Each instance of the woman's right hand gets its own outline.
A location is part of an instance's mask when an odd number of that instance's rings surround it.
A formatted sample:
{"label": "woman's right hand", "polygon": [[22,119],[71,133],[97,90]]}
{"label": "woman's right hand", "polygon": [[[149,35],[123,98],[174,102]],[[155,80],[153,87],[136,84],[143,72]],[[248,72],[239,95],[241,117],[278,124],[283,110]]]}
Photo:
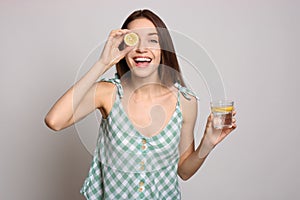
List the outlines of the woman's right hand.
{"label": "woman's right hand", "polygon": [[111,32],[106,43],[99,59],[99,61],[107,68],[104,70],[108,70],[111,67],[117,63],[123,58],[124,58],[127,53],[135,47],[133,46],[125,46],[125,48],[120,50],[119,47],[122,42],[125,35],[131,31],[127,29],[118,29],[111,31]]}

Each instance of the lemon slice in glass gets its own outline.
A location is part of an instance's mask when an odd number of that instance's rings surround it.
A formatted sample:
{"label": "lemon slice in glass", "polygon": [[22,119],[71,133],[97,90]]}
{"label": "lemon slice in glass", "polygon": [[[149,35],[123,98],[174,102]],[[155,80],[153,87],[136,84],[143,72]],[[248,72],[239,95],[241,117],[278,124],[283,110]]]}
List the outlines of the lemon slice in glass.
{"label": "lemon slice in glass", "polygon": [[129,33],[124,36],[124,41],[126,45],[130,46],[134,46],[138,43],[139,39],[138,35],[136,33],[130,32],[132,33]]}
{"label": "lemon slice in glass", "polygon": [[214,112],[223,112],[221,113],[227,112],[231,112],[233,110],[233,106],[229,106],[225,107],[213,107],[212,110]]}

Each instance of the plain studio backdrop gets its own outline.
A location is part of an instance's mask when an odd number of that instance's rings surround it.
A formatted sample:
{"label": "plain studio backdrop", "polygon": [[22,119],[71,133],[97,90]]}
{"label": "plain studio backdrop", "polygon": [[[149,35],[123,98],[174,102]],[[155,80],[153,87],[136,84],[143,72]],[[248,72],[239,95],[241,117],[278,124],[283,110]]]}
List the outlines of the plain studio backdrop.
{"label": "plain studio backdrop", "polygon": [[[277,1],[266,0],[262,1],[230,0],[190,1],[125,0],[111,1],[60,1],[15,1],[1,0],[0,5],[0,46],[1,86],[0,195],[0,200],[84,200],[79,191],[88,172],[92,156],[82,141],[84,125],[72,126],[60,132],[56,133],[47,128],[43,121],[46,114],[55,101],[75,82],[81,65],[95,47],[106,39],[110,31],[120,27],[126,17],[134,10],[142,8],[149,8],[158,14],[166,23],[169,29],[185,35],[204,49],[213,61],[221,74],[228,97],[234,99],[236,103],[238,128],[211,153],[203,167],[187,182],[180,181],[183,200],[205,199],[210,200],[246,200],[261,199],[265,200],[300,199],[300,175],[299,171],[300,165],[298,149],[300,139],[299,124],[299,93],[300,89],[299,78],[299,33],[300,1],[285,0]],[[209,113],[208,94],[204,87],[201,93],[198,131],[195,135],[197,142],[201,137],[206,118]],[[97,126],[86,126],[85,131],[97,134]],[[203,80],[199,80],[199,85],[191,81],[192,88],[200,90]],[[183,66],[185,59],[180,59]],[[185,54],[193,53],[192,49]],[[90,58],[89,62],[96,61]]]}

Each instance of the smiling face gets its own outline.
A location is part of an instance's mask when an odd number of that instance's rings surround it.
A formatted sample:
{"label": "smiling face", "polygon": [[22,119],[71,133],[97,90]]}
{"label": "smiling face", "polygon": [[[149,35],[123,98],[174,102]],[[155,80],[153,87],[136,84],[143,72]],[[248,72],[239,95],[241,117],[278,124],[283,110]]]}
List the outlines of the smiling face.
{"label": "smiling face", "polygon": [[127,54],[125,58],[128,65],[131,71],[133,76],[141,77],[158,76],[158,67],[160,63],[161,59],[161,51],[159,43],[159,39],[156,28],[153,23],[149,20],[145,18],[140,18],[132,21],[128,24],[128,29],[138,34],[139,38],[138,44]]}

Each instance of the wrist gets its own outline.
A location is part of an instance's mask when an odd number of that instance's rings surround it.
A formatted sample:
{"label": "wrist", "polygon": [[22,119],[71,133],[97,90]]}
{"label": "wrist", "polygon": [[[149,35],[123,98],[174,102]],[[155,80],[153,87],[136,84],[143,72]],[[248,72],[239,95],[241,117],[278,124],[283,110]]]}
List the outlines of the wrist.
{"label": "wrist", "polygon": [[99,59],[96,63],[97,68],[101,71],[101,74],[105,73],[112,65],[110,65],[104,62],[103,60]]}
{"label": "wrist", "polygon": [[99,59],[99,61],[98,59],[96,63],[100,66],[100,64],[103,68],[107,68],[107,67],[109,64],[102,59]]}
{"label": "wrist", "polygon": [[204,136],[202,139],[200,144],[198,148],[198,154],[199,158],[206,158],[213,149],[214,149],[215,145],[214,145]]}

